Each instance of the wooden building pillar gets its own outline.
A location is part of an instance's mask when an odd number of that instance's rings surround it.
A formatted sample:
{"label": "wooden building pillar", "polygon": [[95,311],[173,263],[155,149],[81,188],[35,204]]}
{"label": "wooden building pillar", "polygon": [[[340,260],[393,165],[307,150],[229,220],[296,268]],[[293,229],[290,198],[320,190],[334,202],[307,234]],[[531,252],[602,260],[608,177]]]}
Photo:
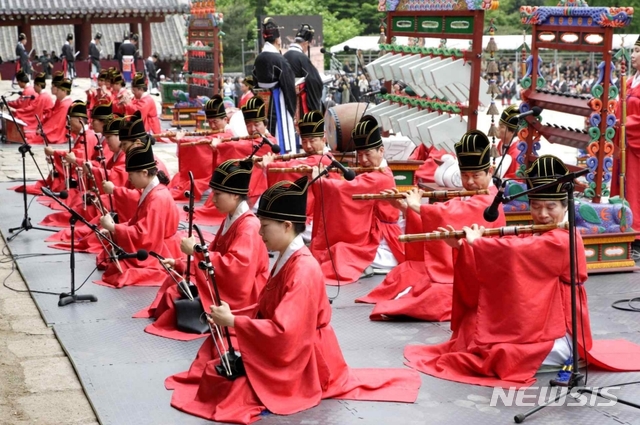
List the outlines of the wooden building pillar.
{"label": "wooden building pillar", "polygon": [[78,51],[80,52],[76,59],[77,60],[82,60],[86,59],[89,55],[89,45],[92,39],[91,28],[91,24],[88,17],[81,23],[83,24],[74,25],[74,53]]}
{"label": "wooden building pillar", "polygon": [[151,23],[149,21],[147,16],[142,23],[142,44],[141,57],[144,59],[152,55],[152,45],[151,26],[150,28]]}
{"label": "wooden building pillar", "polygon": [[131,35],[135,34],[139,34],[138,22],[134,22],[136,23],[129,23],[129,30]]}

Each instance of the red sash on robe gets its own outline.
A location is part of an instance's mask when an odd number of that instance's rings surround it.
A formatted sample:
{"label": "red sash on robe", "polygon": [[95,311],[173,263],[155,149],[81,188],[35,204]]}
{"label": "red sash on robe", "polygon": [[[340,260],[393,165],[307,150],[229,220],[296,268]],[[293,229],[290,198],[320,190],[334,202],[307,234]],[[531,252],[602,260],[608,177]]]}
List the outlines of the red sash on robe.
{"label": "red sash on robe", "polygon": [[[566,230],[554,230],[540,235],[523,237],[479,238],[471,246],[464,240],[457,254],[454,283],[451,328],[454,334],[447,343],[429,346],[410,345],[405,348],[406,364],[422,372],[447,380],[485,386],[526,387],[535,381],[534,375],[554,345],[554,341],[571,331],[569,247],[569,236]],[[586,259],[581,249],[578,258],[578,326],[581,357],[587,355],[590,363],[611,370],[639,370],[637,359],[640,354],[640,347],[623,340],[592,342],[586,293],[582,282],[587,280]],[[581,247],[582,240],[578,233],[576,244]]]}
{"label": "red sash on robe", "polygon": [[[179,219],[178,210],[166,187],[160,184],[151,190],[139,206],[129,223],[115,225],[114,241],[127,253],[134,253],[142,249],[155,252],[166,258],[176,258],[180,256],[179,241],[176,236]],[[165,278],[165,272],[159,264],[157,259],[150,256],[144,261],[129,259],[120,261],[120,265],[123,270],[122,275],[118,272],[115,263],[109,263],[101,281],[94,282],[106,286],[121,287],[130,285],[147,286],[160,286]]]}
{"label": "red sash on robe", "polygon": [[[244,309],[256,303],[268,276],[269,270],[269,260],[266,248],[259,235],[260,221],[249,210],[238,218],[223,236],[221,225],[214,240],[209,246],[210,258],[215,270],[216,280],[222,300],[228,303],[232,310]],[[175,282],[169,275],[151,305],[132,316],[138,318],[154,317],[156,321],[145,328],[145,332],[155,335],[178,340],[191,340],[207,336],[206,334],[194,334],[182,332],[176,329],[176,317],[174,299],[181,297]],[[198,290],[204,310],[208,311],[213,302],[210,293],[212,289],[203,270],[192,266],[193,280]],[[186,268],[186,260],[176,259],[175,270],[182,274]],[[204,260],[202,253],[195,252],[192,265]]]}
{"label": "red sash on robe", "polygon": [[[371,320],[381,320],[390,316],[403,316],[428,321],[447,321],[451,319],[451,310],[454,275],[454,269],[452,249],[443,241],[429,241],[421,244],[423,248],[421,265],[406,261],[393,269],[387,276],[383,282],[366,296],[356,300],[356,302],[377,303],[370,316]],[[475,223],[490,228],[501,227],[507,224],[502,208],[499,209],[499,218],[494,222],[486,222],[483,218],[483,212],[492,202],[497,192],[496,186],[490,186],[490,195],[477,195],[467,199],[455,198],[443,203],[421,205],[420,216],[411,210],[408,216],[406,233],[428,233],[451,224],[457,230]],[[398,299],[394,298],[410,287],[410,291]],[[417,221],[422,220],[421,226]]]}
{"label": "red sash on robe", "polygon": [[404,262],[404,251],[398,239],[401,230],[397,223],[399,216],[399,211],[385,201],[352,201],[352,194],[378,193],[385,189],[395,188],[395,181],[389,168],[382,172],[370,172],[358,175],[352,182],[341,179],[330,179],[322,178],[311,186],[316,201],[315,205],[312,238],[310,247],[311,251],[320,264],[325,277],[325,283],[329,285],[338,285],[338,278],[341,285],[352,283],[358,280],[365,268],[373,262],[382,236],[386,240],[398,263]]}
{"label": "red sash on robe", "polygon": [[404,402],[415,402],[420,385],[420,379],[415,373],[401,369],[350,369],[345,362],[334,332],[330,324],[331,308],[325,291],[322,273],[307,248],[303,247],[292,255],[278,273],[270,278],[261,294],[255,315],[250,316],[236,316],[234,330],[247,374],[233,381],[218,376],[214,368],[219,361],[206,359],[204,349],[211,353],[211,338],[207,339],[190,371],[169,377],[165,382],[166,388],[174,390],[171,403],[173,407],[188,413],[215,421],[247,424],[258,420],[261,412],[265,410],[281,415],[292,414],[318,405],[322,399],[329,398]]}

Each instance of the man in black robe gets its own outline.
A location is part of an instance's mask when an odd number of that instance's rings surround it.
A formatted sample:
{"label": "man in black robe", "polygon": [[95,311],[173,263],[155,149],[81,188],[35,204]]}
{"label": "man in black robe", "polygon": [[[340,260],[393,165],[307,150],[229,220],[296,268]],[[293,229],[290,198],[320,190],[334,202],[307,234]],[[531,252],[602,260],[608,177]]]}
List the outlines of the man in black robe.
{"label": "man in black robe", "polygon": [[309,24],[302,24],[295,37],[295,42],[290,45],[289,49],[284,55],[285,59],[289,62],[296,78],[305,78],[303,90],[307,101],[302,106],[302,111],[305,113],[315,110],[322,110],[322,96],[323,84],[319,73],[315,66],[310,62],[309,54],[310,44],[314,35],[314,30]]}
{"label": "man in black robe", "polygon": [[271,97],[268,112],[268,120],[269,130],[277,139],[282,153],[294,151],[296,145],[294,124],[293,117],[295,116],[296,106],[295,76],[288,62],[280,53],[280,38],[279,29],[272,18],[266,18],[263,23],[262,35],[264,42],[263,51],[255,58],[253,74],[258,86],[271,91]]}
{"label": "man in black robe", "polygon": [[66,68],[68,79],[72,80],[76,77],[75,64],[75,56],[73,48],[71,44],[74,38],[72,33],[68,33],[65,44],[62,47],[62,51],[61,56],[66,63]]}

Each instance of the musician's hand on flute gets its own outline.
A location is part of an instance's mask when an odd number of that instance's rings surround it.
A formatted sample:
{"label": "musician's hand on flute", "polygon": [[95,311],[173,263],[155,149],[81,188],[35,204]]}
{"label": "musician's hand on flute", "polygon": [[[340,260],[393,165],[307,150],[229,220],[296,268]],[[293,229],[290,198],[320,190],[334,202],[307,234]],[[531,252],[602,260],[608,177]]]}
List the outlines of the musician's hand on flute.
{"label": "musician's hand on flute", "polygon": [[51,147],[48,146],[44,148],[44,152],[46,156],[52,156],[54,154],[55,150]]}
{"label": "musician's hand on flute", "polygon": [[111,216],[111,215],[108,214],[103,216],[100,219],[100,223],[102,227],[112,233],[116,232],[115,231],[115,224]]}
{"label": "musician's hand on flute", "polygon": [[268,152],[262,157],[262,161],[258,162],[256,162],[256,165],[260,168],[264,169],[268,167],[267,166],[275,161],[275,154]]}
{"label": "musician's hand on flute", "polygon": [[[392,198],[388,198],[384,200],[389,203],[396,208],[405,213],[408,207],[407,203],[404,199]],[[381,191],[380,194],[390,196],[388,195],[393,195],[399,193],[398,188],[392,188],[386,189]]]}
{"label": "musician's hand on flute", "polygon": [[110,234],[109,230],[103,228],[99,230],[100,233],[105,236],[109,236]]}
{"label": "musician's hand on flute", "polygon": [[102,184],[103,189],[104,193],[109,194],[113,194],[114,192],[115,186],[112,182],[108,181],[103,181]]}
{"label": "musician's hand on flute", "polygon": [[235,323],[235,317],[232,313],[229,306],[226,302],[221,300],[221,306],[217,306],[213,305],[210,307],[211,311],[211,316],[208,320],[220,326],[234,327]]}
{"label": "musician's hand on flute", "polygon": [[176,131],[173,136],[169,136],[176,140],[180,140],[184,138],[185,136],[185,132],[183,131]]}
{"label": "musician's hand on flute", "polygon": [[194,251],[195,240],[195,236],[192,236],[187,238],[183,238],[181,241],[180,248],[182,252],[188,255],[192,255]]}
{"label": "musician's hand on flute", "polygon": [[77,162],[75,155],[73,152],[70,152],[65,155],[65,160],[69,163],[76,164]]}
{"label": "musician's hand on flute", "polygon": [[217,146],[221,143],[222,143],[220,139],[221,138],[213,138],[210,145],[213,150],[217,150]]}
{"label": "musician's hand on flute", "polygon": [[474,224],[470,226],[471,227],[465,226],[461,230],[465,231],[466,237],[466,239],[469,244],[473,244],[476,239],[481,238],[484,233],[485,227],[483,226],[479,226],[476,224]]}
{"label": "musician's hand on flute", "polygon": [[170,268],[174,268],[175,266],[175,259],[171,258],[166,258],[162,260],[159,261],[167,267]]}
{"label": "musician's hand on flute", "polygon": [[407,204],[407,207],[411,209],[415,212],[419,214],[420,210],[422,195],[424,192],[422,189],[414,188],[404,193],[404,197]]}
{"label": "musician's hand on flute", "polygon": [[[453,238],[446,238],[448,239],[443,239],[444,242],[451,247],[455,249],[458,249],[462,242],[460,240]],[[438,227],[437,232],[443,233],[446,232],[455,232],[455,228],[451,225],[447,225],[446,227]]]}
{"label": "musician's hand on flute", "polygon": [[325,168],[324,164],[320,163],[319,165],[315,166],[312,167],[312,179],[316,179],[325,169]]}

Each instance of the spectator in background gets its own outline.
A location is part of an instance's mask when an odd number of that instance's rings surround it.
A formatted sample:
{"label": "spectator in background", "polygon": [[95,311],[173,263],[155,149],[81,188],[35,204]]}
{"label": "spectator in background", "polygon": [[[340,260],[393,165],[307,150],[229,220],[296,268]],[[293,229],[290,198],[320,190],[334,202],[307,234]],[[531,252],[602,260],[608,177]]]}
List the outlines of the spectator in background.
{"label": "spectator in background", "polygon": [[39,58],[38,60],[42,68],[42,72],[44,72],[46,78],[51,78],[52,71],[53,67],[53,60],[46,50],[43,50],[42,54]]}
{"label": "spectator in background", "polygon": [[159,57],[158,53],[154,53],[154,54],[148,57],[145,62],[145,71],[147,76],[148,82],[151,87],[151,91],[157,92],[158,82],[158,73],[157,62]]}
{"label": "spectator in background", "polygon": [[234,80],[234,103],[236,107],[239,107],[240,99],[243,92],[242,91],[241,77],[237,76]]}
{"label": "spectator in background", "polygon": [[19,68],[15,71],[22,70],[29,76],[31,75],[31,66],[29,60],[29,55],[26,48],[27,39],[25,33],[20,33],[18,37],[18,41],[15,51],[19,66]]}

